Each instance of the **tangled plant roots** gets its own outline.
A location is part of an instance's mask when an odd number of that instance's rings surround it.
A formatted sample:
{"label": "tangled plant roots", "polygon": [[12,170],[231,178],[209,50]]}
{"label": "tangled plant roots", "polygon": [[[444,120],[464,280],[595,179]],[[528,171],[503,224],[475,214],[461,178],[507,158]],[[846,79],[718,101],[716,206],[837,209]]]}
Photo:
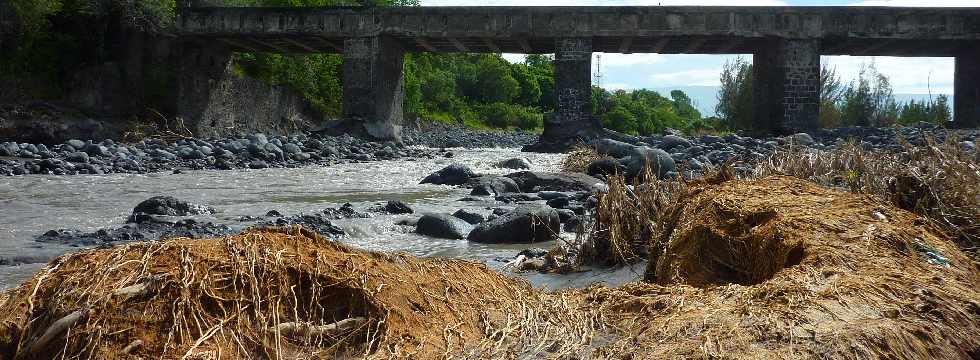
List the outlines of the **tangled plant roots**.
{"label": "tangled plant roots", "polygon": [[645,280],[659,285],[638,284],[597,291],[594,296],[619,323],[629,324],[626,337],[639,344],[655,343],[642,358],[698,357],[751,358],[841,358],[966,359],[980,352],[980,300],[978,268],[940,229],[912,213],[889,206],[869,196],[837,192],[797,178],[776,176],[752,181],[728,181],[717,184],[691,184],[685,191],[676,225],[665,239],[651,239],[652,254]]}
{"label": "tangled plant roots", "polygon": [[913,146],[906,143],[904,152],[867,151],[852,142],[830,151],[818,151],[803,149],[794,149],[777,153],[764,162],[756,166],[753,177],[758,178],[776,174],[787,175],[809,180],[825,186],[843,188],[856,193],[869,194],[890,202],[901,208],[918,213],[935,222],[952,236],[961,248],[973,253],[975,259],[980,257],[977,253],[980,243],[980,194],[980,149],[968,153],[959,145],[957,136],[949,133],[944,144],[930,139],[925,146]]}
{"label": "tangled plant roots", "polygon": [[562,172],[574,172],[585,173],[591,163],[602,158],[603,156],[599,154],[595,148],[587,145],[577,145],[572,149],[562,161],[560,168]]}
{"label": "tangled plant roots", "polygon": [[[934,222],[868,195],[842,193],[796,178],[778,175],[750,181],[733,180],[725,173],[653,197],[651,188],[631,196],[641,199],[633,210],[670,220],[649,228],[650,263],[644,283],[543,293],[521,281],[507,278],[482,265],[463,261],[423,259],[353,250],[299,229],[262,230],[211,240],[178,239],[157,243],[141,243],[62,256],[22,286],[0,295],[0,359],[34,357],[116,358],[126,353],[145,358],[375,358],[597,358],[662,359],[693,358],[968,359],[980,357],[980,270]],[[637,216],[621,212],[616,221],[636,221]]]}
{"label": "tangled plant roots", "polygon": [[206,240],[177,239],[158,243],[138,243],[105,250],[85,251],[60,257],[31,280],[9,292],[0,307],[0,359],[74,357],[98,359],[115,358],[124,353],[151,358],[179,358],[189,355],[199,358],[323,358],[372,356],[433,358],[445,353],[461,353],[463,344],[479,344],[492,321],[524,314],[539,299],[526,283],[510,280],[480,264],[449,260],[421,260],[401,255],[385,255],[353,250],[299,228],[247,232],[237,236]]}

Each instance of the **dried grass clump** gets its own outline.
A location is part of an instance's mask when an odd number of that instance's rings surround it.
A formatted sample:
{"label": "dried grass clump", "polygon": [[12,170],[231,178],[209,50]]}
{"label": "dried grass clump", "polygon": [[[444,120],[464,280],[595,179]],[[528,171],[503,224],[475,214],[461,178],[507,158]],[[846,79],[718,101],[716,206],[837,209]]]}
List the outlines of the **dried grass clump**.
{"label": "dried grass clump", "polygon": [[572,172],[585,173],[587,170],[589,165],[603,157],[594,147],[580,144],[572,148],[572,149],[562,161],[559,169],[563,172]]}
{"label": "dried grass clump", "polygon": [[[536,310],[542,302],[526,282],[511,280],[478,263],[440,259],[422,260],[403,255],[387,255],[354,250],[299,228],[250,231],[233,237],[203,240],[177,239],[162,242],[136,243],[105,250],[89,250],[59,257],[31,280],[10,291],[0,307],[0,358],[117,358],[126,355],[157,358],[299,358],[374,357],[436,358],[471,350],[488,336],[485,331],[506,332],[509,327],[524,327],[522,321],[547,314]],[[569,333],[551,328],[552,333]]]}
{"label": "dried grass clump", "polygon": [[898,153],[879,151],[867,151],[852,142],[830,151],[818,151],[806,149],[795,149],[778,152],[756,167],[752,177],[758,178],[776,174],[788,175],[812,181],[825,186],[845,188],[854,193],[869,194],[890,202],[901,208],[920,214],[934,221],[950,234],[963,249],[976,254],[980,241],[980,194],[980,152],[975,151],[971,153],[963,150],[955,136],[949,135],[945,143],[937,143],[930,139],[925,146],[915,146],[905,143],[905,151]]}
{"label": "dried grass clump", "polygon": [[630,349],[633,358],[656,359],[691,358],[769,359],[773,358],[970,359],[980,355],[980,275],[976,266],[944,233],[915,214],[884,204],[870,196],[840,193],[797,178],[776,176],[750,181],[690,184],[681,203],[682,210],[666,242],[650,244],[663,247],[662,254],[652,260],[645,279],[653,284],[631,284],[617,289],[599,288],[590,290],[587,300],[600,310],[607,327],[621,331],[613,343],[595,353],[612,356],[622,349]]}
{"label": "dried grass clump", "polygon": [[[921,216],[894,207],[871,196],[838,192],[795,177],[773,176],[751,181],[733,180],[730,171],[657,194],[652,186],[629,195],[625,187],[615,189],[633,200],[607,198],[636,212],[670,220],[649,228],[650,262],[645,282],[616,288],[596,287],[545,293],[474,262],[381,254],[351,249],[298,228],[257,230],[230,237],[204,240],[178,239],[81,252],[60,257],[32,279],[0,296],[0,358],[118,358],[122,357],[222,359],[267,358],[596,358],[666,359],[687,358],[971,359],[980,355],[980,270],[941,230]],[[618,223],[632,221],[627,210],[615,208]]]}

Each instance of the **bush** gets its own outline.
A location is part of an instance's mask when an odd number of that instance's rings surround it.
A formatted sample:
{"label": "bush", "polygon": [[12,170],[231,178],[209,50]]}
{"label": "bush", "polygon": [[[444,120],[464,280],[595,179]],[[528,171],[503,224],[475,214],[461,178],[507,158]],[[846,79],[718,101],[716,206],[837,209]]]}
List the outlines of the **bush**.
{"label": "bush", "polygon": [[543,127],[543,115],[536,108],[526,107],[521,107],[517,113],[517,117],[515,126],[524,130],[534,130]]}

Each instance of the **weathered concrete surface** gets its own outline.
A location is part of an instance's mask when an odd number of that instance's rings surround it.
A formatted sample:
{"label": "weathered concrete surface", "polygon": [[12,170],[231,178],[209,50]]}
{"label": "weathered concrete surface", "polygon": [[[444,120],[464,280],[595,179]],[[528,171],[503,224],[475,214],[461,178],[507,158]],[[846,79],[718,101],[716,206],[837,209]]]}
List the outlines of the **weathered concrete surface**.
{"label": "weathered concrete surface", "polygon": [[975,128],[980,126],[980,49],[974,48],[959,55],[955,59],[954,88],[954,127],[963,128]]}
{"label": "weathered concrete surface", "polygon": [[363,128],[354,131],[362,131],[375,138],[389,140],[399,140],[403,121],[404,76],[403,72],[404,52],[399,43],[390,37],[374,36],[347,39],[344,43],[343,64],[343,108],[344,120]]}
{"label": "weathered concrete surface", "polygon": [[295,90],[284,86],[270,85],[260,80],[234,75],[230,66],[230,55],[226,48],[209,45],[185,44],[181,54],[181,65],[178,87],[181,95],[177,101],[184,126],[197,137],[215,137],[259,132],[269,134],[287,134],[316,127],[324,121],[322,115]]}
{"label": "weathered concrete surface", "polygon": [[575,141],[599,136],[603,130],[590,111],[591,52],[646,53],[752,53],[756,66],[754,96],[758,132],[791,133],[818,128],[820,55],[959,56],[956,101],[957,124],[976,127],[978,115],[976,55],[961,55],[963,49],[980,49],[980,8],[814,7],[649,7],[405,7],[383,8],[186,8],[179,11],[178,33],[185,38],[217,41],[237,51],[289,53],[336,52],[344,53],[344,110],[346,129],[384,139],[398,139],[402,118],[402,61],[404,52],[479,52],[556,53],[556,112],[547,116],[541,141],[525,150],[558,151]]}
{"label": "weathered concrete surface", "polygon": [[980,8],[820,7],[752,7],[634,6],[630,7],[429,7],[357,8],[185,8],[179,12],[178,29],[181,35],[227,40],[244,51],[299,52],[340,52],[344,38],[385,35],[399,39],[406,51],[555,53],[557,38],[588,37],[593,39],[592,52],[670,53],[753,53],[770,38],[824,39],[819,45],[821,54],[901,55],[906,56],[953,56],[957,47],[967,42],[980,40]]}
{"label": "weathered concrete surface", "polygon": [[753,86],[755,116],[757,126],[756,130],[762,132],[787,134],[816,129],[819,125],[820,75],[820,58],[817,40],[797,40],[775,39],[753,56],[754,79]]}
{"label": "weathered concrete surface", "polygon": [[603,129],[597,117],[593,116],[591,106],[591,73],[592,43],[591,38],[563,38],[556,40],[555,69],[555,82],[556,112],[546,115],[544,131],[538,142],[525,148],[526,151],[563,151],[575,144],[597,137]]}

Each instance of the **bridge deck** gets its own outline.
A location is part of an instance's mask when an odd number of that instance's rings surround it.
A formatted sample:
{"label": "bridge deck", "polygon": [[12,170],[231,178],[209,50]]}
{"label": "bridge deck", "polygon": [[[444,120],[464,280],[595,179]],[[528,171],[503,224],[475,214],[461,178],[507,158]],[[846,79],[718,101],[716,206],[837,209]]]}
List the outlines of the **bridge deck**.
{"label": "bridge deck", "polygon": [[182,8],[179,14],[178,31],[184,38],[220,41],[239,51],[290,53],[341,52],[345,38],[384,35],[398,39],[407,52],[479,52],[554,53],[556,39],[570,37],[592,38],[593,51],[619,53],[696,53],[713,54],[757,52],[769,38],[819,39],[821,54],[916,56],[954,56],[960,49],[974,47],[980,40],[980,8],[815,7],[429,7],[357,8]]}

